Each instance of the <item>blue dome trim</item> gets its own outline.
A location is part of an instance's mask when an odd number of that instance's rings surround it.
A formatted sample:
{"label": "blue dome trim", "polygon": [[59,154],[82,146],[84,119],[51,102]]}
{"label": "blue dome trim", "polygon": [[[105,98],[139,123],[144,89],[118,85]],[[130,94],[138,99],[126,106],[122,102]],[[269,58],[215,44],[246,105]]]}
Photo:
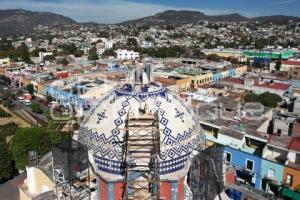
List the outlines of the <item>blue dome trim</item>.
{"label": "blue dome trim", "polygon": [[[125,162],[121,162],[108,159],[100,157],[96,155],[94,155],[94,160],[97,165],[98,170],[108,173],[109,173],[117,175],[124,175],[126,166]],[[166,161],[164,161],[159,163],[160,169],[160,175],[162,175],[175,172],[180,170],[183,169],[190,155],[191,154],[186,154],[186,155],[178,157],[178,158]]]}

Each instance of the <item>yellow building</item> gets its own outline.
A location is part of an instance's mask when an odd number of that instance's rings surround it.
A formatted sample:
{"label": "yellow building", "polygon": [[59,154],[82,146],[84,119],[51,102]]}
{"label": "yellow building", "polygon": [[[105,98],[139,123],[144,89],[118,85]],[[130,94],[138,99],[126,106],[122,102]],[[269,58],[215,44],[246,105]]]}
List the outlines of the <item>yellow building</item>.
{"label": "yellow building", "polygon": [[213,74],[212,73],[208,73],[206,74],[200,75],[191,77],[191,87],[193,87],[195,89],[199,88],[200,85],[212,83]]}
{"label": "yellow building", "polygon": [[240,75],[238,76],[245,74],[247,71],[247,66],[243,66],[236,68],[236,75]]}
{"label": "yellow building", "polygon": [[190,78],[184,78],[186,79],[181,79],[176,81],[176,85],[177,89],[178,92],[185,91],[189,90],[190,88]]}

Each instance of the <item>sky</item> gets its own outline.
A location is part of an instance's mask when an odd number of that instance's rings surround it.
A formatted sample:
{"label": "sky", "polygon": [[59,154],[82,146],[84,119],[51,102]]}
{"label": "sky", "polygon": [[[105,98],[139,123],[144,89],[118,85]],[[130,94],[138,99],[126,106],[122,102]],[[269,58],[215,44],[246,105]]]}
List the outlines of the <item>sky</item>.
{"label": "sky", "polygon": [[70,17],[79,22],[115,23],[148,16],[167,10],[197,10],[209,15],[236,13],[249,17],[261,16],[278,14],[298,16],[300,17],[300,0],[0,0],[0,9],[24,9],[34,11],[43,11],[52,12]]}

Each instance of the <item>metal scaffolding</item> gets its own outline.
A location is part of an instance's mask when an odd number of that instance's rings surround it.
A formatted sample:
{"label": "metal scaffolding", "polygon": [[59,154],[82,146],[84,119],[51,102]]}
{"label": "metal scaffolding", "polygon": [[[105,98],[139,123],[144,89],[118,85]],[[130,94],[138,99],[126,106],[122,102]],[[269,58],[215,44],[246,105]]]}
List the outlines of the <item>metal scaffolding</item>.
{"label": "metal scaffolding", "polygon": [[219,145],[215,145],[204,150],[199,152],[199,154],[194,157],[191,164],[191,167],[188,178],[188,182],[191,190],[193,194],[193,200],[203,200],[214,199],[218,195],[220,200],[220,193],[223,191],[224,187],[223,161],[223,147]]}
{"label": "metal scaffolding", "polygon": [[125,155],[125,180],[123,194],[122,199],[125,200],[133,199],[146,200],[148,199],[155,200],[159,199],[160,190],[159,189],[160,182],[159,171],[160,147],[160,142],[159,123],[157,114],[148,114],[144,112],[141,116],[137,118],[129,113],[126,121],[125,129],[124,127],[125,139],[124,149]]}
{"label": "metal scaffolding", "polygon": [[90,184],[92,180],[89,164],[88,158],[88,154],[85,148],[82,144],[77,141],[71,139],[63,142],[57,145],[53,146],[52,150],[53,158],[53,173],[56,192],[59,200],[90,200],[91,193],[91,189]]}

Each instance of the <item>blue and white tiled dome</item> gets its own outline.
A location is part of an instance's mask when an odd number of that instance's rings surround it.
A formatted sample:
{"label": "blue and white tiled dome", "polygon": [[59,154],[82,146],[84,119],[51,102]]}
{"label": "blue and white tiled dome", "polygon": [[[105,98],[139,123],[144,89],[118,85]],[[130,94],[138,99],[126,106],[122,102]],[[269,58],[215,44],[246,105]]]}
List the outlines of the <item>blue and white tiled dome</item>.
{"label": "blue and white tiled dome", "polygon": [[124,162],[123,164],[124,154],[123,141],[125,121],[127,117],[128,112],[134,113],[138,111],[142,104],[146,104],[153,113],[157,111],[159,119],[160,138],[161,142],[160,147],[161,154],[160,165],[160,173],[161,179],[174,180],[178,180],[184,176],[188,170],[192,151],[202,145],[199,122],[190,108],[172,92],[154,83],[142,86],[137,92],[132,85],[126,85],[112,91],[99,101],[98,105],[92,110],[90,115],[86,117],[80,131],[79,140],[89,148],[90,159],[97,174],[108,181],[114,181],[123,180],[124,170]]}

